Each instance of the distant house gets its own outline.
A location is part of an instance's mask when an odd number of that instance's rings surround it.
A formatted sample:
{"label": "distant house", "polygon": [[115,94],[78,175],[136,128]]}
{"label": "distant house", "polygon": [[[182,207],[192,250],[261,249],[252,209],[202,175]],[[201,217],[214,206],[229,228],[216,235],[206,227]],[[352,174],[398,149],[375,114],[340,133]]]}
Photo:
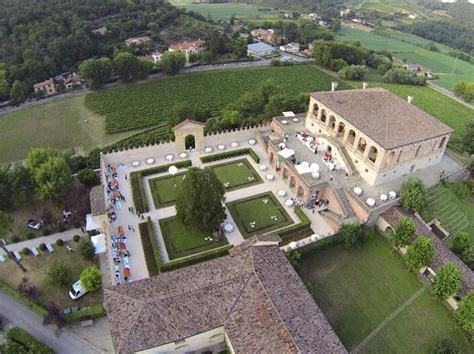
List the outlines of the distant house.
{"label": "distant house", "polygon": [[186,61],[189,62],[189,56],[192,54],[197,54],[202,52],[206,50],[206,45],[205,47],[206,42],[204,40],[198,39],[199,40],[191,41],[184,41],[172,44],[169,48],[170,53],[171,52],[180,51],[185,53],[186,57]]}
{"label": "distant house", "polygon": [[409,64],[411,63],[403,65],[403,66],[406,70],[414,72],[418,74],[422,74],[425,75],[426,78],[431,79],[433,78],[433,74],[431,70],[428,68],[422,65],[416,64]]}
{"label": "distant house", "polygon": [[138,37],[132,37],[125,40],[125,44],[128,46],[132,45],[138,45],[136,46],[147,44],[152,42],[151,38],[147,36],[142,36]]}
{"label": "distant house", "polygon": [[71,90],[76,88],[82,86],[83,84],[84,83],[79,74],[78,74],[74,72],[72,74],[68,75],[65,76],[63,82],[64,85],[67,90]]}
{"label": "distant house", "polygon": [[295,42],[291,42],[293,43],[286,44],[279,47],[281,51],[282,51],[295,54],[299,52],[300,50],[300,44]]}
{"label": "distant house", "polygon": [[56,84],[52,78],[49,79],[35,84],[33,86],[35,94],[38,97],[45,96],[49,96],[53,95],[57,93],[57,88]]}
{"label": "distant house", "polygon": [[105,36],[108,31],[107,27],[106,26],[102,26],[104,27],[101,27],[97,29],[92,30],[91,32],[96,35],[100,35]]}
{"label": "distant house", "polygon": [[269,43],[273,43],[275,40],[275,34],[273,29],[267,29],[259,28],[251,31],[251,33],[252,37],[264,42]]}
{"label": "distant house", "polygon": [[259,43],[250,44],[248,45],[248,49],[247,54],[252,57],[259,58],[264,58],[269,56],[275,53],[276,49],[273,47],[267,44],[262,42],[257,42]]}
{"label": "distant house", "polygon": [[152,61],[156,64],[158,62],[159,62],[163,54],[161,50],[157,49],[155,49],[151,54]]}
{"label": "distant house", "polygon": [[350,8],[345,8],[347,9],[344,9],[340,11],[340,15],[342,18],[346,17],[350,15],[352,11]]}

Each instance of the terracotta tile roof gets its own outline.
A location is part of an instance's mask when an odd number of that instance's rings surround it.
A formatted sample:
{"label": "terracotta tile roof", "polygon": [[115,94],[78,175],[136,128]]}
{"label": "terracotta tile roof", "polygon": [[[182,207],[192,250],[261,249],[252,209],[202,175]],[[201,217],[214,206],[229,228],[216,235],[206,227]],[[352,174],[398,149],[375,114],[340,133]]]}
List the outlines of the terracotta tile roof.
{"label": "terracotta tile roof", "polygon": [[106,212],[106,207],[104,189],[102,185],[100,185],[92,188],[90,192],[90,198],[91,212],[93,216],[98,215],[105,214]]}
{"label": "terracotta tile roof", "polygon": [[463,284],[459,295],[463,295],[474,288],[474,273],[456,254],[451,251],[441,239],[432,232],[428,225],[421,220],[406,213],[397,207],[393,207],[380,215],[392,226],[393,230],[401,218],[408,217],[415,221],[416,225],[416,229],[415,233],[417,237],[422,235],[430,237],[433,241],[436,247],[436,253],[430,265],[431,268],[436,271],[444,264],[448,262],[452,262],[458,266],[463,276]]}
{"label": "terracotta tile roof", "polygon": [[371,89],[362,89],[312,93],[311,96],[339,115],[355,127],[386,149],[390,149],[452,133],[454,130],[420,109],[397,96],[381,88],[373,88]]}
{"label": "terracotta tile roof", "polygon": [[136,282],[115,286],[104,290],[104,297],[114,346],[117,353],[129,353],[170,343],[223,326],[236,352],[308,352],[321,353],[346,351],[326,319],[277,245],[274,238],[265,237],[260,241],[255,237],[236,247],[226,256]]}
{"label": "terracotta tile roof", "polygon": [[173,131],[177,129],[181,128],[187,125],[188,124],[192,125],[205,126],[205,123],[189,119],[185,119],[185,120],[179,123],[171,128]]}
{"label": "terracotta tile roof", "polygon": [[204,46],[206,42],[204,40],[198,39],[199,40],[191,41],[186,41],[175,43],[171,45],[170,45],[169,49],[176,51],[183,50],[185,51],[194,48],[198,48]]}

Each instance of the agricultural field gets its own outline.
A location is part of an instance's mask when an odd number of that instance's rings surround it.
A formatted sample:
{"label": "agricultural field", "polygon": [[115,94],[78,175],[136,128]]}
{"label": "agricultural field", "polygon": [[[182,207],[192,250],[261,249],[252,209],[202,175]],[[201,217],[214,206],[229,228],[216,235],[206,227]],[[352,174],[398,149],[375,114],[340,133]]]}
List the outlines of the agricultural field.
{"label": "agricultural field", "polygon": [[84,107],[84,100],[85,94],[80,94],[76,96],[63,98],[0,116],[0,164],[25,159],[30,149],[39,146],[50,147],[62,150],[80,147],[87,150],[93,147],[106,145],[127,137],[131,133],[125,133],[107,136],[104,132],[104,118],[91,112]]}
{"label": "agricultural field", "polygon": [[[320,70],[314,66],[304,65],[280,67],[245,68],[184,74],[173,77],[160,78],[146,83],[125,85],[118,87],[90,93],[86,95],[85,104],[92,112],[105,116],[105,129],[108,134],[127,131],[152,126],[168,131],[167,119],[177,102],[188,104],[197,108],[210,109],[212,114],[216,114],[226,105],[234,102],[244,93],[269,80],[286,92],[292,94],[315,91],[329,90],[334,77]],[[342,89],[350,87],[341,81],[338,87]]]}
{"label": "agricultural field", "polygon": [[384,3],[376,1],[366,1],[361,5],[361,9],[368,10],[373,10],[390,14],[396,13],[395,12],[399,9],[389,4]]}
{"label": "agricultural field", "polygon": [[451,91],[455,83],[460,80],[470,81],[474,81],[474,65],[444,54],[449,50],[454,50],[440,44],[435,44],[440,48],[441,52],[433,52],[419,46],[432,42],[416,36],[408,34],[396,32],[386,32],[381,35],[381,33],[360,31],[352,28],[344,27],[338,33],[338,40],[359,41],[363,47],[376,50],[386,50],[391,52],[397,57],[401,59],[405,59],[410,63],[414,63],[424,65],[439,75],[439,79],[433,82]]}
{"label": "agricultural field", "polygon": [[376,234],[360,247],[349,249],[339,245],[322,250],[313,250],[303,255],[296,270],[304,282],[309,286],[316,301],[326,316],[339,337],[349,351],[364,353],[430,353],[433,345],[444,338],[450,338],[456,343],[462,353],[473,353],[473,346],[467,339],[467,335],[457,325],[450,311],[441,303],[432,297],[428,288],[412,273],[408,272],[401,257],[393,252],[387,241],[380,234]]}

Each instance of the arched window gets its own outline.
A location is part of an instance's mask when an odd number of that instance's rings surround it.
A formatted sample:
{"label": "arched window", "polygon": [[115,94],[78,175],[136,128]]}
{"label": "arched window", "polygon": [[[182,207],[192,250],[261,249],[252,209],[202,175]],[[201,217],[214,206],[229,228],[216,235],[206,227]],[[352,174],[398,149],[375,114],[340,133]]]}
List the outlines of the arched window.
{"label": "arched window", "polygon": [[335,130],[336,124],[336,119],[335,117],[331,115],[329,121],[329,125],[332,130]]}
{"label": "arched window", "polygon": [[395,162],[395,153],[394,151],[390,151],[385,161],[385,166],[388,167],[392,167]]}
{"label": "arched window", "polygon": [[402,155],[403,151],[401,149],[398,154],[396,162],[399,163],[402,157]]}
{"label": "arched window", "polygon": [[359,152],[364,153],[366,148],[367,144],[365,139],[361,137],[359,140],[357,149],[358,149]]}
{"label": "arched window", "polygon": [[326,111],[323,109],[321,112],[321,119],[320,117],[321,122],[325,123],[327,118],[326,115]]}
{"label": "arched window", "polygon": [[445,137],[443,137],[440,142],[438,147],[439,149],[443,148],[446,142],[447,138]]}
{"label": "arched window", "polygon": [[356,137],[356,134],[354,130],[352,129],[350,129],[348,135],[347,142],[352,146],[354,145]]}
{"label": "arched window", "polygon": [[371,146],[369,150],[368,159],[374,163],[375,163],[378,156],[378,151],[376,147],[372,146]]}
{"label": "arched window", "polygon": [[415,155],[416,158],[419,154],[421,150],[422,146],[423,145],[419,145],[416,150]]}
{"label": "arched window", "polygon": [[319,112],[319,106],[316,102],[313,106],[313,114],[317,116]]}
{"label": "arched window", "polygon": [[337,130],[337,136],[341,138],[343,138],[345,134],[345,124],[343,122],[339,122]]}

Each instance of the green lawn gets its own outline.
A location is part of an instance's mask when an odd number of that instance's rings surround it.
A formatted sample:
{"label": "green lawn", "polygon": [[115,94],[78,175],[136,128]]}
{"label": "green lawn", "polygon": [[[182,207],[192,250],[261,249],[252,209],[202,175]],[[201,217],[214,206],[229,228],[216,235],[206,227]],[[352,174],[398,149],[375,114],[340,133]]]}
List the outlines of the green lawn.
{"label": "green lawn", "polygon": [[440,221],[442,226],[447,229],[453,236],[462,231],[470,232],[471,242],[474,242],[474,204],[472,198],[464,201],[458,199],[454,192],[449,187],[438,184],[428,190],[428,199],[427,208],[423,215],[424,219],[428,222],[435,217]]}
{"label": "green lawn", "polygon": [[270,191],[262,194],[234,201],[226,204],[227,207],[241,233],[244,238],[248,238],[256,234],[265,234],[289,225],[294,224],[291,218],[277,199]]}
{"label": "green lawn", "polygon": [[176,201],[177,188],[180,184],[184,177],[185,172],[181,172],[183,173],[176,174],[175,177],[169,175],[155,178],[149,180],[149,183],[155,207],[156,208],[160,208],[172,205],[174,205]]}
{"label": "green lawn", "polygon": [[[298,272],[305,283],[309,283],[314,291],[314,297],[347,349],[352,350],[360,343],[392,313],[424,286],[413,273],[407,271],[400,256],[392,252],[387,241],[377,234],[359,248],[347,249],[342,246],[335,246],[325,250],[317,250],[303,255],[298,268]],[[428,289],[423,294],[396,316],[374,337],[362,348],[362,352],[379,353],[429,353],[432,344],[448,336],[459,344],[467,352],[472,352],[473,348],[467,342],[464,332],[458,329],[450,312],[440,303],[431,297]]]}
{"label": "green lawn", "polygon": [[213,238],[212,242],[204,239],[207,237],[212,237],[212,233],[206,233],[194,228],[184,225],[178,221],[177,217],[168,218],[159,220],[160,228],[165,242],[168,255],[171,260],[183,257],[210,250],[227,244],[225,237],[219,239]]}
{"label": "green lawn", "polygon": [[104,130],[104,118],[87,110],[84,106],[84,93],[77,96],[64,98],[0,116],[0,162],[10,162],[24,159],[31,148],[40,146],[56,148],[62,150],[78,147],[83,147],[85,151],[96,146],[102,146],[124,138],[130,134],[121,134],[106,136]]}
{"label": "green lawn", "polygon": [[338,39],[342,40],[359,41],[363,47],[376,50],[387,50],[393,53],[397,57],[401,59],[405,59],[409,62],[424,65],[440,75],[439,80],[433,81],[446,89],[452,90],[455,82],[461,80],[470,81],[474,81],[474,65],[452,57],[445,54],[448,50],[454,50],[440,44],[436,44],[441,50],[441,52],[433,52],[419,46],[432,42],[410,34],[395,32],[366,32],[344,26],[338,34]]}

